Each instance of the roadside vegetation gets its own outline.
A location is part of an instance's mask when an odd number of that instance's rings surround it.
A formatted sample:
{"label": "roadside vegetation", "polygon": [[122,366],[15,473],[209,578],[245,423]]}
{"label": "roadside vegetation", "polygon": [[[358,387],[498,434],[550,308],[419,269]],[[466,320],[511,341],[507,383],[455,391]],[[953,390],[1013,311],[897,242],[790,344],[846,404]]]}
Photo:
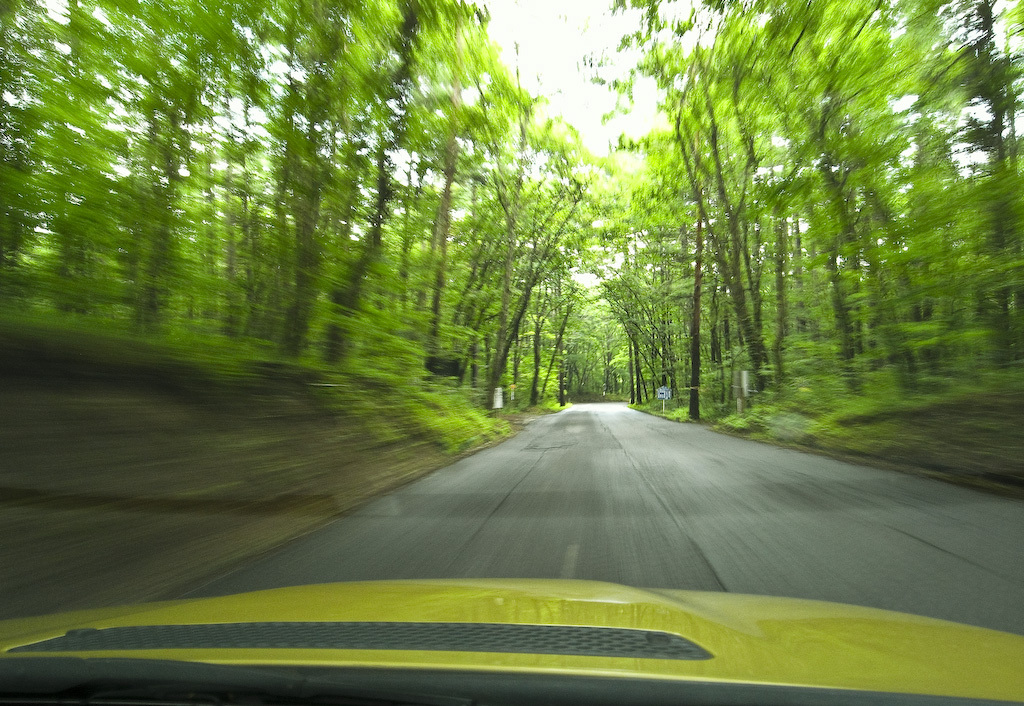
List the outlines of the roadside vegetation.
{"label": "roadside vegetation", "polygon": [[[607,77],[604,56],[578,57],[583,77],[620,92],[624,106],[640,80],[656,85],[664,120],[648,134],[599,157],[521,81],[511,47],[503,55],[489,37],[487,3],[440,0],[257,2],[250,0],[13,0],[0,3],[0,513],[7,573],[0,597],[6,615],[178,595],[209,576],[505,435],[532,416],[584,401],[619,400],[660,411],[657,388],[672,388],[668,416],[781,443],[987,483],[1020,484],[1024,385],[1024,195],[1019,132],[1024,9],[991,0],[716,1],[698,5],[646,0],[612,2],[638,61],[632,77]],[[735,392],[745,370],[746,407],[736,413]]]}
{"label": "roadside vegetation", "polygon": [[[799,449],[836,456],[856,462],[920,474],[1024,498],[1024,472],[1019,461],[1024,453],[1024,436],[1019,431],[1024,423],[1024,412],[1018,403],[1024,393],[1024,382],[1018,374],[992,374],[965,384],[949,383],[938,389],[893,397],[892,386],[879,383],[853,398],[842,387],[831,389],[825,387],[788,389],[778,393],[770,390],[751,401],[751,406],[743,413],[720,411],[708,424],[718,431]],[[666,401],[664,413],[659,400],[633,405],[635,409],[683,423],[690,422],[686,399]]]}
{"label": "roadside vegetation", "polygon": [[[661,413],[656,388],[673,387],[672,417],[712,421],[720,429],[835,452],[847,452],[963,476],[1002,475],[1019,484],[1022,416],[1018,403],[1024,372],[1024,255],[1018,125],[1021,89],[1021,11],[984,0],[815,3],[777,1],[715,4],[680,16],[659,0],[640,0],[646,21],[628,41],[644,53],[637,72],[656,81],[665,102],[666,126],[629,146],[644,168],[609,193],[602,230],[614,259],[603,281],[605,298],[627,334],[630,402]],[[746,409],[738,413],[735,398],[743,386]]]}
{"label": "roadside vegetation", "polygon": [[174,597],[240,562],[311,530],[375,497],[506,437],[521,420],[516,414],[499,418],[482,409],[458,389],[427,380],[410,380],[378,367],[361,375],[289,360],[262,346],[225,345],[222,340],[195,335],[143,337],[58,316],[42,319],[8,316],[0,321],[0,547],[9,567],[0,596],[0,618]]}
{"label": "roadside vegetation", "polygon": [[56,324],[52,319],[40,320],[9,317],[0,321],[0,373],[9,384],[36,385],[72,392],[81,387],[98,385],[169,394],[184,402],[233,419],[269,414],[320,419],[357,427],[367,443],[382,446],[399,442],[432,444],[445,453],[458,453],[507,433],[508,425],[474,404],[462,390],[422,378],[417,380],[384,365],[341,374],[326,366],[293,361],[275,354],[275,350],[252,346],[226,345],[222,339],[194,335],[148,339],[129,335],[115,329],[104,330],[72,320]]}
{"label": "roadside vegetation", "polygon": [[[444,453],[457,453],[504,432],[501,415],[589,400],[623,400],[654,407],[659,386],[674,389],[675,414],[789,442],[928,462],[928,448],[944,448],[944,458],[1002,458],[990,467],[1010,470],[1021,416],[1007,400],[1024,376],[1024,208],[1017,117],[1020,111],[1022,10],[992,1],[710,2],[679,14],[678,3],[646,0],[613,3],[639,60],[630,79],[605,77],[601,56],[580,63],[586,77],[628,97],[638,81],[652,81],[661,96],[662,124],[604,157],[588,153],[573,127],[548,114],[545,99],[525,91],[512,59],[489,39],[487,6],[457,0],[288,3],[16,0],[0,7],[0,198],[0,299],[8,359],[0,365],[58,377],[92,356],[111,385],[119,376],[155,378],[197,396],[245,399],[271,391],[359,427],[379,446],[426,439]],[[735,380],[748,370],[749,409],[735,414]],[[496,387],[502,389],[505,411],[491,411]]]}

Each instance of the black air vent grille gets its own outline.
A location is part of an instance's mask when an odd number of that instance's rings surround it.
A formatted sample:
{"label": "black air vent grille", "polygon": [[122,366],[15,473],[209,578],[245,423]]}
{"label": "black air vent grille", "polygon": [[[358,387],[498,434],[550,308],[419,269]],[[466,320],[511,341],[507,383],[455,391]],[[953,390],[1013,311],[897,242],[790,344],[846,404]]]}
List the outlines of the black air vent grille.
{"label": "black air vent grille", "polygon": [[147,626],[76,630],[59,637],[14,648],[10,652],[61,652],[184,649],[289,649],[416,650],[590,656],[688,660],[708,659],[712,656],[697,645],[671,633],[632,629],[595,627],[506,624],[375,622],[260,622],[252,623]]}

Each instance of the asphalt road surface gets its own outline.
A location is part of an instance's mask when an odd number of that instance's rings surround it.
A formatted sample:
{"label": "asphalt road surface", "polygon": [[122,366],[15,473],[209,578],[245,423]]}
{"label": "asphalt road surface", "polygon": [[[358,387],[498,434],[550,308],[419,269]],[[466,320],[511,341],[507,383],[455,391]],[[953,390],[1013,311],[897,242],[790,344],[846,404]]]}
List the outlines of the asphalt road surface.
{"label": "asphalt road surface", "polygon": [[203,596],[318,582],[419,578],[567,578],[611,581],[641,587],[726,591],[829,600],[911,612],[1024,634],[1024,503],[928,479],[856,465],[717,434],[699,426],[669,422],[614,404],[583,404],[533,422],[515,438],[444,468],[189,594]]}

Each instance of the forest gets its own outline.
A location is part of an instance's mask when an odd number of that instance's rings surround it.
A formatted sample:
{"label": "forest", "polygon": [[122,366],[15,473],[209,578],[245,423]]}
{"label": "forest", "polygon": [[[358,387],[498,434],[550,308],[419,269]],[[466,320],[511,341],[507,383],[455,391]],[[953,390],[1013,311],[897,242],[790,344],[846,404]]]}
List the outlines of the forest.
{"label": "forest", "polygon": [[797,409],[811,415],[869,398],[887,403],[964,389],[1015,390],[1024,376],[1024,222],[1016,118],[1021,90],[1021,8],[993,0],[710,0],[694,7],[664,0],[615,0],[613,11],[642,19],[621,43],[642,57],[628,80],[602,78],[599,60],[580,80],[603,83],[627,104],[636,79],[657,81],[662,126],[604,156],[588,153],[575,128],[547,111],[488,35],[488,6],[455,0],[296,1],[2,0],[0,13],[0,311],[12,315],[312,366],[360,384],[439,390],[487,410],[498,387],[512,408],[612,399],[653,406],[656,387],[671,387],[677,419],[735,418],[738,371],[748,371],[749,411]]}

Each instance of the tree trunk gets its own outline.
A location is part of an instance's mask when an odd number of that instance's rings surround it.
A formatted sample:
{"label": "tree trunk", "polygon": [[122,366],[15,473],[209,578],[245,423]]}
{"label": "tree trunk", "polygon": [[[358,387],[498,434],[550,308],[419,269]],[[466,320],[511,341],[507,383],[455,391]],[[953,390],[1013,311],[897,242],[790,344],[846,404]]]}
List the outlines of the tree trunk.
{"label": "tree trunk", "polygon": [[638,344],[634,341],[632,341],[635,377],[636,401],[637,404],[643,404],[646,399],[642,374],[642,365],[641,363]]}
{"label": "tree trunk", "polygon": [[[373,266],[380,260],[383,253],[383,229],[394,193],[391,181],[394,170],[389,151],[398,149],[403,142],[407,125],[408,86],[412,80],[412,66],[414,58],[414,47],[419,27],[417,2],[409,1],[402,4],[402,24],[394,47],[400,63],[390,77],[384,79],[390,87],[390,96],[387,102],[392,110],[378,136],[379,143],[375,159],[376,189],[373,212],[362,252],[348,275],[346,283],[331,297],[340,316],[355,317],[361,303],[365,281]],[[348,338],[340,337],[335,346],[329,362],[335,362],[344,356],[348,348]]]}
{"label": "tree trunk", "polygon": [[776,236],[775,249],[776,329],[773,350],[775,362],[775,383],[777,388],[781,386],[785,378],[784,361],[784,347],[787,334],[788,318],[786,288],[786,279],[787,257],[788,250],[787,223],[777,209],[775,215],[775,232]]}
{"label": "tree trunk", "polygon": [[[312,163],[304,165],[298,177],[302,195],[296,202],[297,207],[293,215],[295,222],[295,273],[293,297],[286,316],[284,350],[287,355],[297,357],[305,347],[316,293],[316,283],[320,262],[320,253],[315,239],[321,206],[324,176],[321,168],[314,156]],[[307,146],[316,145],[319,141],[315,123],[309,120],[306,137]]]}
{"label": "tree trunk", "polygon": [[521,339],[517,331],[514,336],[512,349],[513,353],[512,379],[511,384],[514,388],[518,384],[519,372],[521,357]]}
{"label": "tree trunk", "polygon": [[541,358],[541,338],[543,319],[539,312],[538,312],[535,322],[533,334],[533,370],[529,403],[531,407],[539,405],[539,393]]}
{"label": "tree trunk", "polygon": [[509,314],[513,269],[517,246],[517,230],[525,166],[524,156],[527,142],[527,122],[529,107],[520,105],[517,171],[513,181],[511,195],[502,176],[498,175],[496,184],[498,199],[503,211],[505,230],[505,251],[502,277],[501,304],[496,335],[494,364],[489,368],[489,385],[492,390],[498,386],[504,373],[507,350],[507,342],[510,338],[509,323]]}
{"label": "tree trunk", "polygon": [[542,397],[546,396],[546,391],[552,369],[554,364],[559,357],[558,353],[561,349],[563,337],[572,308],[571,305],[567,304],[566,311],[561,323],[557,334],[553,353],[548,366],[543,385],[541,395]]}
{"label": "tree trunk", "polygon": [[[681,151],[693,194],[697,202],[699,214],[705,225],[709,242],[713,244],[715,257],[720,275],[729,294],[741,333],[746,342],[754,372],[757,389],[762,390],[766,383],[764,367],[768,360],[768,356],[761,329],[756,324],[760,319],[759,312],[752,316],[741,268],[741,257],[749,257],[743,234],[744,220],[746,216],[743,197],[735,205],[729,194],[718,145],[718,128],[710,102],[707,103],[710,124],[708,138],[713,160],[711,172],[715,182],[717,199],[725,213],[726,236],[721,235],[708,218],[709,205],[703,194],[702,183],[698,173],[708,170],[695,146],[691,152],[688,142],[681,133],[678,119],[676,125],[677,144]],[[754,299],[755,307],[759,305],[755,294]],[[748,267],[748,280],[752,273]]]}
{"label": "tree trunk", "polygon": [[630,404],[637,404],[634,369],[634,358],[632,341],[630,339],[628,345],[628,362],[629,384],[629,398]]}
{"label": "tree trunk", "polygon": [[703,237],[702,222],[699,217],[696,225],[693,306],[690,334],[691,338],[690,355],[691,371],[689,387],[689,406],[688,413],[690,420],[699,421],[700,415],[701,341],[700,343],[702,279]]}
{"label": "tree trunk", "polygon": [[452,113],[447,141],[445,147],[443,172],[444,183],[438,209],[431,250],[435,250],[436,263],[431,306],[431,319],[427,349],[433,355],[439,354],[439,345],[442,298],[446,283],[447,253],[451,219],[452,189],[459,153],[457,138],[459,126],[461,102],[461,71],[462,41],[459,23],[457,21],[454,30],[456,51],[454,75],[451,95]]}
{"label": "tree trunk", "polygon": [[803,243],[799,216],[793,216],[793,243],[792,256],[795,292],[795,330],[797,334],[802,334],[807,332],[808,327],[807,323],[806,304],[804,297]]}
{"label": "tree trunk", "polygon": [[842,181],[833,170],[835,164],[827,154],[822,160],[819,169],[825,183],[829,188],[830,199],[838,217],[840,228],[831,241],[827,255],[826,265],[831,286],[831,301],[840,340],[840,352],[845,377],[848,384],[855,389],[859,386],[853,363],[857,350],[856,332],[845,275],[839,266],[840,256],[845,260],[859,260],[859,253],[855,254],[848,252],[845,246],[856,242],[856,231],[852,215],[849,210],[850,197],[844,190],[845,176]]}
{"label": "tree trunk", "polygon": [[565,373],[564,356],[562,355],[561,342],[559,340],[559,347],[555,350],[559,358],[558,377],[559,386],[558,395],[559,406],[564,407],[566,403],[565,386]]}
{"label": "tree trunk", "polygon": [[233,176],[233,165],[231,161],[227,161],[224,179],[224,191],[228,202],[224,204],[225,218],[225,256],[224,269],[226,309],[223,322],[223,332],[230,337],[237,336],[239,329],[239,318],[240,304],[238,295],[237,272],[237,219],[233,197],[234,189]]}
{"label": "tree trunk", "polygon": [[398,272],[401,289],[399,300],[401,308],[405,311],[409,297],[409,279],[411,252],[413,244],[414,235],[411,224],[411,213],[417,204],[422,187],[422,171],[418,175],[418,185],[413,192],[413,163],[411,159],[407,170],[403,204],[403,215],[402,236]]}

